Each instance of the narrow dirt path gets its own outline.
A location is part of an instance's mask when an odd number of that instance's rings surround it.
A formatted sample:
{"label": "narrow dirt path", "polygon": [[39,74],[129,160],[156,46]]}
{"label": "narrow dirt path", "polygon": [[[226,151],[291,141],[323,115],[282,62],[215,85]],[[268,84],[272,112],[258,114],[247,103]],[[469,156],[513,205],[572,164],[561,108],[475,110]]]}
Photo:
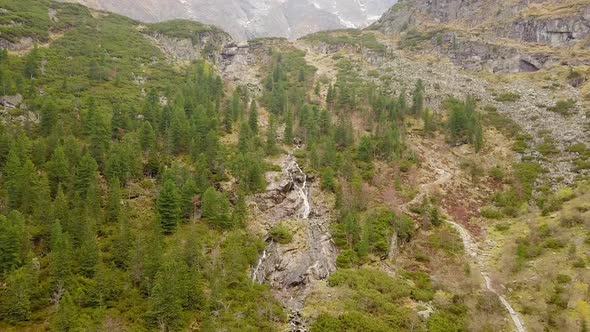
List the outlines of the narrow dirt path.
{"label": "narrow dirt path", "polygon": [[485,262],[479,254],[479,249],[468,230],[461,225],[453,221],[449,220],[447,222],[455,228],[461,236],[466,252],[480,268],[481,274],[485,282],[485,288],[497,296],[504,307],[508,312],[514,324],[516,331],[521,332],[525,332],[526,330],[524,323],[520,317],[520,316],[505,297],[497,290],[493,287],[491,279],[488,274]]}
{"label": "narrow dirt path", "polygon": [[[525,332],[526,330],[524,323],[516,310],[512,306],[508,300],[493,286],[491,279],[489,275],[487,265],[476,242],[470,232],[462,225],[450,219],[446,221],[460,234],[466,253],[479,268],[481,275],[484,280],[484,286],[486,290],[496,295],[509,314],[513,322],[516,332]],[[452,180],[453,172],[451,171],[435,167],[434,170],[438,176],[433,182],[420,185],[420,192],[412,201],[403,205],[402,208],[405,212],[413,203],[419,203],[424,197],[430,193],[432,189],[447,183]]]}

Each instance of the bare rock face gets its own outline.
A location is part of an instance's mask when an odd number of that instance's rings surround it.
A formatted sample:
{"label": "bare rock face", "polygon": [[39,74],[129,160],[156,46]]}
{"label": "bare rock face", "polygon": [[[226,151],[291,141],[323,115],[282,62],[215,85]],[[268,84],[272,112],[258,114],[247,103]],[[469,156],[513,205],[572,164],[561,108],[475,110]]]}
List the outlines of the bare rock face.
{"label": "bare rock face", "polygon": [[[261,234],[266,234],[268,246],[261,256],[257,266],[253,267],[252,279],[258,283],[268,282],[272,287],[284,306],[293,311],[295,316],[297,311],[301,309],[308,289],[314,282],[325,279],[336,270],[336,259],[338,252],[332,240],[329,230],[330,219],[328,206],[319,194],[320,190],[313,180],[300,170],[293,156],[287,156],[280,161],[282,172],[268,172],[267,179],[269,184],[265,193],[259,194],[252,198],[251,205],[254,205],[255,219],[260,223],[259,227]],[[272,240],[268,234],[271,229],[280,224],[288,228],[293,237],[289,243],[280,244]],[[312,207],[308,214],[305,208],[306,200]]]}
{"label": "bare rock face", "polygon": [[168,57],[172,62],[186,61],[190,62],[199,59],[206,59],[213,63],[219,63],[221,60],[220,52],[224,47],[232,42],[231,37],[224,33],[217,31],[208,31],[197,34],[192,40],[174,38],[160,33],[156,33],[149,35],[152,40]]}
{"label": "bare rock face", "polygon": [[378,19],[396,0],[237,0],[105,0],[63,0],[61,1],[77,2],[92,8],[111,11],[147,22],[155,22],[179,18],[189,19],[219,26],[238,40],[243,40],[259,37],[275,37],[296,38],[314,32],[322,30],[344,28],[362,28]]}
{"label": "bare rock face", "polygon": [[448,56],[453,62],[465,68],[488,69],[493,72],[524,72],[535,71],[564,61],[573,65],[590,64],[590,57],[569,57],[558,53],[560,49],[569,48],[588,49],[587,38],[590,34],[590,4],[566,0],[516,0],[508,6],[502,1],[487,0],[462,1],[458,0],[401,0],[371,27],[387,34],[401,34],[402,39],[413,34],[410,38],[418,39],[424,51],[433,50]]}

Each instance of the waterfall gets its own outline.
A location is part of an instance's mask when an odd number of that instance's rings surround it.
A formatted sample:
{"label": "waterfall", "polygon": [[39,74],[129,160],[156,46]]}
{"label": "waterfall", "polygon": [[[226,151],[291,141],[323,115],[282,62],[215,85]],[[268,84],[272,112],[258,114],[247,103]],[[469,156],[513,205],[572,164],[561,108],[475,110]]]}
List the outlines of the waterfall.
{"label": "waterfall", "polygon": [[294,180],[291,173],[291,178],[295,187],[296,187],[303,202],[303,206],[302,219],[308,219],[311,212],[311,206],[309,200],[309,190],[307,186],[307,174],[303,171],[295,160],[293,162],[297,170],[302,174],[303,178],[303,182],[302,186],[298,186]]}
{"label": "waterfall", "polygon": [[252,273],[252,281],[255,282],[262,283],[264,282],[264,278],[260,278],[260,281],[258,278],[258,274],[263,264],[267,257],[267,250],[272,246],[273,242],[272,238],[271,241],[268,246],[264,249],[261,255],[255,268]]}

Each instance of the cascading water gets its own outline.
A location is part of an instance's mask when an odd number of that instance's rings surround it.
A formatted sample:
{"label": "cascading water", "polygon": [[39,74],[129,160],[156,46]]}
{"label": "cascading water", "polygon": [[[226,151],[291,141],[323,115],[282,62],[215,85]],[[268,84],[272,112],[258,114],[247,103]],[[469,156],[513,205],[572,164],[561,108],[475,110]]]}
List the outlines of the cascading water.
{"label": "cascading water", "polygon": [[269,247],[271,247],[274,242],[271,238],[270,244],[263,251],[254,270],[253,270],[251,278],[253,282],[263,283],[264,282],[264,278],[260,278],[260,280],[259,281],[258,275],[261,268],[263,264],[267,257],[267,251]]}
{"label": "cascading water", "polygon": [[[284,170],[288,175],[294,187],[297,191],[302,202],[302,211],[300,217],[303,219],[309,219],[311,212],[311,206],[309,196],[309,189],[307,183],[307,175],[301,168],[296,161],[293,155],[290,153],[287,159],[288,163]],[[269,245],[264,249],[259,258],[258,262],[251,275],[252,281],[262,284],[265,280],[265,276],[259,276],[261,270],[267,258],[269,249],[271,248],[274,243],[271,238]],[[300,173],[302,177],[302,184],[298,185],[296,178],[293,174],[295,172]]]}
{"label": "cascading water", "polygon": [[311,207],[309,199],[309,190],[307,186],[307,174],[302,170],[298,164],[294,159],[292,155],[289,155],[289,158],[293,160],[293,165],[296,169],[301,174],[303,178],[303,182],[301,186],[297,185],[297,183],[293,177],[292,171],[288,170],[291,180],[295,187],[298,191],[303,202],[303,209],[301,217],[304,219],[308,219],[310,215],[311,211]]}

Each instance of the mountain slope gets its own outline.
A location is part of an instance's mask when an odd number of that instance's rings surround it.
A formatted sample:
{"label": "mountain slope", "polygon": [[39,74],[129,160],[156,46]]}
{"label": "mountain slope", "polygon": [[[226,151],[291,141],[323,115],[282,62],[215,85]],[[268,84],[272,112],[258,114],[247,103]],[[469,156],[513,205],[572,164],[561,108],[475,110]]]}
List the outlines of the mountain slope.
{"label": "mountain slope", "polygon": [[147,0],[66,0],[73,2],[77,2],[93,8],[115,12],[144,21],[151,22],[180,18],[195,20],[219,26],[239,40],[243,40],[258,37],[277,37],[296,38],[316,31],[341,28],[363,27],[373,22],[395,2],[395,0],[346,0],[342,1],[326,0],[213,0],[171,0],[161,1]]}
{"label": "mountain slope", "polygon": [[480,0],[466,2],[453,0],[445,1],[405,0],[396,4],[378,21],[371,27],[387,34],[401,34],[403,45],[416,48],[429,49],[448,55],[455,63],[468,68],[484,68],[497,72],[533,71],[564,62],[577,65],[590,63],[590,0],[567,0],[563,1],[545,0],[532,1],[520,0],[502,1]]}

